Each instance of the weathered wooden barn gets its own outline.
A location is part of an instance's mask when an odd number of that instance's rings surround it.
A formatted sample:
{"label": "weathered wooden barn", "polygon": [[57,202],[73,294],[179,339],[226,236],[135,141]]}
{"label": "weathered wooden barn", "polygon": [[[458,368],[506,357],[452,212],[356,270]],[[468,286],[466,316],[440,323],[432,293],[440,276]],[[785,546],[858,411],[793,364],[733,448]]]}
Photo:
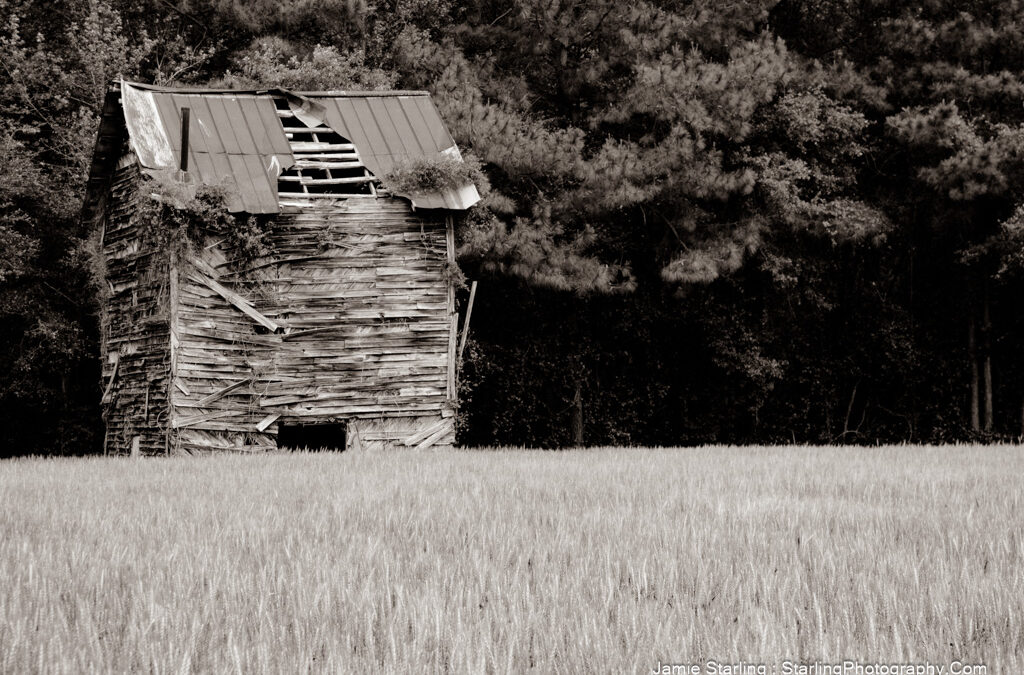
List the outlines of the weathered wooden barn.
{"label": "weathered wooden barn", "polygon": [[[164,88],[121,82],[108,91],[82,216],[99,230],[100,272],[107,286],[102,311],[103,407],[106,424],[105,451],[114,454],[166,454],[218,451],[260,451],[289,445],[372,448],[445,446],[454,442],[456,314],[452,276],[455,255],[451,211],[467,209],[480,199],[473,184],[421,194],[391,195],[379,179],[399,163],[460,154],[427,93],[412,91],[337,92],[227,91]],[[256,259],[240,260],[223,239],[210,235],[180,252],[146,231],[138,216],[143,200],[153,199],[152,177],[170,177],[187,191],[201,185],[223,185],[229,212],[264,223],[269,252]]]}

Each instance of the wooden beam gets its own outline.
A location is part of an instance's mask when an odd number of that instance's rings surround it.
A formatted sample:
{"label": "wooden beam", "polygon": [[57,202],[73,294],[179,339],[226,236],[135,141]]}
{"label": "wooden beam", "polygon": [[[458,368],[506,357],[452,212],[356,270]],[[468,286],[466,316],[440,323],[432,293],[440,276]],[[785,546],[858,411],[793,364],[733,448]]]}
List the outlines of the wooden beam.
{"label": "wooden beam", "polygon": [[178,252],[176,248],[172,246],[169,255],[168,283],[169,287],[168,307],[169,353],[169,383],[167,387],[168,419],[172,430],[164,430],[165,455],[177,453],[179,449],[180,435],[173,433],[175,422],[179,419],[176,404],[175,386],[187,396],[191,395],[189,389],[178,378],[178,366],[177,361],[180,344],[179,337],[179,325],[180,279]]}
{"label": "wooden beam", "polygon": [[425,450],[434,444],[444,436],[451,430],[451,424],[450,420],[445,420],[445,426],[424,440],[415,447],[416,450]]}
{"label": "wooden beam", "polygon": [[276,413],[272,413],[263,418],[256,426],[256,430],[259,432],[263,432],[279,418],[280,414]]}
{"label": "wooden beam", "polygon": [[334,133],[334,130],[327,126],[307,127],[283,126],[285,133]]}
{"label": "wooden beam", "polygon": [[457,356],[457,361],[461,362],[463,357],[463,353],[466,345],[470,323],[471,315],[478,283],[477,281],[473,281],[471,285],[470,297],[468,303],[466,316],[464,321],[460,343]]}
{"label": "wooden beam", "polygon": [[289,199],[293,199],[301,201],[311,199],[329,199],[334,200],[345,199],[353,195],[342,193],[303,193],[279,191],[278,195],[280,200]]}
{"label": "wooden beam", "polygon": [[174,419],[172,423],[172,428],[176,429],[216,419],[238,415],[240,411],[230,410],[225,411],[216,411],[191,417]]}
{"label": "wooden beam", "polygon": [[338,325],[319,328],[308,329],[290,333],[281,337],[282,341],[287,342],[298,340],[314,335],[319,335],[327,333],[333,333],[346,330],[351,330],[351,326],[345,325]]}
{"label": "wooden beam", "polygon": [[443,419],[438,422],[427,427],[407,438],[402,443],[407,446],[414,446],[420,443],[438,431],[448,426],[450,422],[446,419]]}
{"label": "wooden beam", "polygon": [[355,151],[355,145],[348,143],[335,144],[324,142],[311,142],[295,141],[290,143],[293,153],[333,151]]}
{"label": "wooden beam", "polygon": [[238,309],[258,323],[274,333],[283,333],[283,327],[254,309],[244,298],[211,279],[197,272],[193,272],[189,275],[192,280],[204,284]]}
{"label": "wooden beam", "polygon": [[296,162],[303,162],[307,160],[355,160],[359,159],[358,153],[304,153],[295,157]]}
{"label": "wooden beam", "polygon": [[316,179],[298,175],[282,175],[277,178],[282,182],[298,182],[304,185],[324,185],[345,184],[364,183],[374,180],[374,176],[362,176]]}
{"label": "wooden beam", "polygon": [[101,399],[101,404],[105,404],[109,403],[112,391],[112,388],[118,372],[120,357],[119,353],[116,353],[116,358],[114,362],[114,367]]}
{"label": "wooden beam", "polygon": [[239,389],[252,382],[254,378],[247,378],[237,382],[233,383],[224,387],[217,391],[199,400],[196,405],[203,406],[217,400],[230,393]]}
{"label": "wooden beam", "polygon": [[[457,365],[458,315],[455,300],[455,288],[453,283],[446,283],[445,288],[448,324],[448,343],[446,353],[446,372],[447,397],[453,404],[458,400]],[[454,219],[449,213],[445,218],[445,250],[447,264],[453,268],[456,264],[456,246],[454,232]]]}
{"label": "wooden beam", "polygon": [[349,421],[346,427],[346,450],[349,451],[359,452],[363,449],[358,429],[358,425],[353,421]]}
{"label": "wooden beam", "polygon": [[341,169],[351,169],[362,168],[363,164],[358,159],[352,160],[325,161],[321,160],[307,160],[297,158],[295,162],[295,166],[301,169],[320,169],[324,170]]}
{"label": "wooden beam", "polygon": [[259,401],[258,405],[265,408],[270,407],[275,407],[285,405],[290,405],[307,402],[313,402],[318,400],[318,393],[312,394],[288,395],[265,398]]}

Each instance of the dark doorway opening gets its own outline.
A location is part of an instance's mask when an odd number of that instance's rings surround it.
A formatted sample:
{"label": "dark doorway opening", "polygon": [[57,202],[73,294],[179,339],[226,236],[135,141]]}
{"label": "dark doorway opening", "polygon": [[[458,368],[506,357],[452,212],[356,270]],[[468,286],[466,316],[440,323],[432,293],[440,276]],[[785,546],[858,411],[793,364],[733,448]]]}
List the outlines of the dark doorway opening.
{"label": "dark doorway opening", "polygon": [[277,443],[279,448],[298,450],[321,451],[319,450],[344,451],[346,446],[346,431],[345,424],[279,424]]}

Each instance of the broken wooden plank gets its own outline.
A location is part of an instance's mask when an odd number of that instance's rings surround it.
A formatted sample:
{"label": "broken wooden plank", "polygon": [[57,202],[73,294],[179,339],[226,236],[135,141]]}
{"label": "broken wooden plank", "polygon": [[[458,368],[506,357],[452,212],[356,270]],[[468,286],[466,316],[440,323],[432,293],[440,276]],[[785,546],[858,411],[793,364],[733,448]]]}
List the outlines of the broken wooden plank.
{"label": "broken wooden plank", "polygon": [[[440,429],[436,432],[424,440],[418,445],[414,449],[420,451],[427,449],[451,431],[451,424],[446,424],[444,428]],[[449,422],[446,419],[445,423]]]}
{"label": "broken wooden plank", "polygon": [[192,280],[206,285],[238,309],[258,323],[274,333],[284,332],[282,326],[260,313],[242,297],[210,278],[197,272],[193,272],[189,275]]}
{"label": "broken wooden plank", "polygon": [[186,418],[174,419],[172,423],[172,428],[177,429],[187,427],[191,425],[222,418],[236,416],[240,414],[238,410],[229,410],[225,411],[217,411],[213,412]]}
{"label": "broken wooden plank", "polygon": [[187,396],[191,396],[191,392],[184,382],[177,378],[174,378],[174,385],[183,393]]}
{"label": "broken wooden plank", "polygon": [[478,283],[477,281],[473,281],[471,287],[465,319],[463,325],[461,338],[457,356],[457,362],[461,363],[468,335],[469,326]]}
{"label": "broken wooden plank", "polygon": [[442,419],[442,420],[431,425],[402,441],[403,444],[407,446],[415,446],[439,430],[448,426],[449,424],[448,419]]}
{"label": "broken wooden plank", "polygon": [[360,176],[348,177],[326,178],[314,178],[298,175],[282,175],[277,179],[282,182],[297,182],[303,185],[324,185],[365,183],[376,179],[372,176]]}
{"label": "broken wooden plank", "polygon": [[[308,193],[279,191],[278,195],[280,200],[291,199],[299,200],[312,199],[320,199],[325,200],[329,199],[338,200],[347,200],[354,195],[334,193]],[[358,182],[366,182],[361,177]]]}
{"label": "broken wooden plank", "polygon": [[308,142],[294,141],[290,143],[293,153],[332,151],[351,151],[356,150],[355,145],[342,143],[338,144],[323,142]]}
{"label": "broken wooden plank", "polygon": [[355,152],[324,152],[322,153],[306,153],[296,156],[296,161],[301,161],[306,162],[312,160],[349,160],[358,159],[359,155]]}
{"label": "broken wooden plank", "polygon": [[270,426],[280,417],[280,413],[272,413],[263,418],[256,426],[256,431],[263,432]]}
{"label": "broken wooden plank", "polygon": [[327,326],[329,327],[316,328],[289,333],[281,338],[283,342],[290,342],[316,335],[320,335],[339,332],[340,331],[352,331],[352,326]]}
{"label": "broken wooden plank", "polygon": [[350,421],[347,425],[346,430],[346,451],[352,451],[359,452],[363,449],[362,446],[358,425],[354,422]]}
{"label": "broken wooden plank", "polygon": [[334,130],[326,126],[305,127],[295,126],[283,126],[285,133],[335,133]]}
{"label": "broken wooden plank", "polygon": [[253,381],[253,378],[248,378],[226,386],[219,390],[201,399],[197,403],[198,406],[203,406],[213,402],[245,386]]}
{"label": "broken wooden plank", "polygon": [[120,362],[120,355],[115,353],[117,358],[114,361],[114,366],[109,379],[107,385],[101,398],[101,404],[106,404],[110,402],[112,392],[112,388],[117,375]]}
{"label": "broken wooden plank", "polygon": [[314,402],[316,399],[316,394],[311,395],[292,395],[267,398],[260,400],[258,405],[261,407],[275,407],[285,405],[289,405],[306,402]]}
{"label": "broken wooden plank", "polygon": [[358,168],[363,166],[361,162],[357,159],[344,159],[338,158],[334,161],[324,160],[296,160],[295,167],[306,169],[339,169]]}

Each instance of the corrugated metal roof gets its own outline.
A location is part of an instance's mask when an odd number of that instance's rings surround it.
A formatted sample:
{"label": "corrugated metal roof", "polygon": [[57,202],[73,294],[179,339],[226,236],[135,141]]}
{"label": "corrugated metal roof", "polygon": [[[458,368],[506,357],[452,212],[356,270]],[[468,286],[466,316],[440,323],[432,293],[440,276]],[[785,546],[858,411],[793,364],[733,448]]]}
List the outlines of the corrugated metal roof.
{"label": "corrugated metal roof", "polygon": [[[176,169],[180,162],[181,108],[190,109],[189,146],[189,171],[202,183],[226,185],[233,194],[228,205],[233,212],[268,213],[278,212],[277,176],[295,162],[276,109],[275,96],[297,97],[294,93],[277,91],[232,91],[159,88],[127,82],[121,84],[122,105],[131,143],[142,165],[152,169]],[[427,92],[312,92],[307,95],[323,107],[325,123],[354,144],[364,165],[377,176],[382,176],[400,162],[458,151]],[[405,195],[419,208],[466,209],[480,199],[474,185],[468,184],[456,190],[427,194]]]}

